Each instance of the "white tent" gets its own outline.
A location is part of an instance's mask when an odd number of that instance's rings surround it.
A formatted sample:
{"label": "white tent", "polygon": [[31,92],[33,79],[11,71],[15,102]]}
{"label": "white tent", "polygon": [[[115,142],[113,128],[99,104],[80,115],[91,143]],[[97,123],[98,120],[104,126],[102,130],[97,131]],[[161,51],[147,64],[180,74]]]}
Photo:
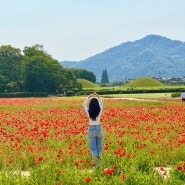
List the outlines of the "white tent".
{"label": "white tent", "polygon": [[181,95],[181,99],[185,101],[185,93],[182,93]]}

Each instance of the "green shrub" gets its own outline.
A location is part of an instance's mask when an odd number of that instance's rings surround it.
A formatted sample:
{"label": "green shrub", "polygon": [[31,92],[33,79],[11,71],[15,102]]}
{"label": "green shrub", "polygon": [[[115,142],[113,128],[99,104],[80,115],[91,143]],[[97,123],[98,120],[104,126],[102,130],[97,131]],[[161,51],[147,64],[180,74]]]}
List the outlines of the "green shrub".
{"label": "green shrub", "polygon": [[66,96],[74,96],[75,94],[75,92],[73,91],[68,91],[66,94]]}
{"label": "green shrub", "polygon": [[101,95],[110,94],[130,94],[147,93],[176,93],[181,94],[182,90],[181,88],[167,89],[130,89],[130,88],[123,90],[119,89],[121,90],[114,90],[113,88],[110,88],[106,89],[94,90],[92,89],[84,90],[80,92],[79,91],[77,95],[87,95],[95,91],[99,94]]}
{"label": "green shrub", "polygon": [[48,93],[44,92],[17,92],[13,93],[2,93],[0,94],[0,98],[22,98],[25,97],[23,98],[28,97],[47,97],[48,95]]}
{"label": "green shrub", "polygon": [[181,92],[175,92],[177,93],[172,93],[171,96],[172,98],[181,97]]}

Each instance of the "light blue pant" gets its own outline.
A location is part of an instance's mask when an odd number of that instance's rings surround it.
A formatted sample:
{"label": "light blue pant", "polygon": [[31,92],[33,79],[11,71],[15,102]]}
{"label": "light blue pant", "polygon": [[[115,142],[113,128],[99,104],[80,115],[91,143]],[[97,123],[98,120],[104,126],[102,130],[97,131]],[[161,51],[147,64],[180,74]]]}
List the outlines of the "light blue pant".
{"label": "light blue pant", "polygon": [[101,157],[102,150],[103,146],[103,130],[101,124],[97,125],[89,125],[88,130],[88,141],[90,149],[92,154],[92,158],[95,159],[95,158],[100,159]]}

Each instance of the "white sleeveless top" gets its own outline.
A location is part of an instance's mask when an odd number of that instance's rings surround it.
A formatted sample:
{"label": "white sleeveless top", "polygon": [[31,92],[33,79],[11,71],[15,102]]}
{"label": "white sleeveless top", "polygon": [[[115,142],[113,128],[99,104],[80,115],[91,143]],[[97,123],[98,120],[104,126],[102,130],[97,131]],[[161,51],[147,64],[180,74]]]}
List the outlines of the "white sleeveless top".
{"label": "white sleeveless top", "polygon": [[100,119],[103,109],[103,102],[101,98],[99,98],[100,112],[98,116],[97,115],[96,120],[92,120],[89,115],[87,103],[88,101],[88,97],[84,100],[83,104],[84,108],[88,115],[89,121],[89,125],[99,125],[100,123]]}

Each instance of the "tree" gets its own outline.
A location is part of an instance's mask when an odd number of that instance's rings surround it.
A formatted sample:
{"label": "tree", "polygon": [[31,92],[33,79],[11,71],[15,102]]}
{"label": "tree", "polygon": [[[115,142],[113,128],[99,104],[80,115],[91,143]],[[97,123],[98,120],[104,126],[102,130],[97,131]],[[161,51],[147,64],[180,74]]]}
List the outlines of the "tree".
{"label": "tree", "polygon": [[74,75],[70,69],[64,69],[62,79],[60,82],[60,89],[64,92],[62,93],[66,94],[70,91],[78,92],[78,91],[82,90],[82,86],[81,84],[77,82],[77,78]]}
{"label": "tree", "polygon": [[102,73],[101,80],[101,84],[108,84],[109,82],[107,71],[105,68]]}
{"label": "tree", "polygon": [[25,47],[21,55],[21,50],[17,48],[13,48],[13,47],[9,45],[7,46],[1,46],[0,49],[0,93],[9,92],[18,92],[22,91],[33,92],[42,92],[53,93],[62,91],[66,92],[70,91],[79,92],[82,88],[80,83],[78,83],[76,76],[69,70],[63,68],[63,66],[56,60],[51,57],[44,49],[42,45],[35,45],[31,47]]}
{"label": "tree", "polygon": [[70,90],[78,91],[81,88],[77,88],[79,84],[77,81],[77,78],[73,75],[71,71],[64,69],[62,65],[56,60],[54,59],[48,54],[44,51],[43,46],[37,45],[36,45],[32,47],[25,47],[24,52],[25,56],[24,57],[22,71],[23,71],[25,90],[31,92],[44,92],[53,93],[61,89],[65,93]]}
{"label": "tree", "polygon": [[5,92],[6,86],[6,81],[7,81],[5,76],[1,75],[1,71],[0,74],[0,93]]}
{"label": "tree", "polygon": [[85,70],[86,69],[80,69],[72,68],[71,70],[75,76],[79,79],[84,79],[90,81],[94,83],[96,82],[96,77],[93,72]]}
{"label": "tree", "polygon": [[37,56],[45,56],[46,58],[46,56],[50,58],[53,58],[43,49],[45,48],[41,45],[37,44],[31,47],[29,47],[25,46],[23,51],[25,55],[30,57]]}
{"label": "tree", "polygon": [[21,91],[22,89],[21,78],[21,74],[20,69],[21,71],[21,65],[22,59],[21,50],[17,48],[15,48],[10,45],[4,45],[0,47],[0,70],[1,82],[6,84],[2,85],[1,83],[1,88],[3,87],[5,89],[1,89],[1,93],[2,92],[10,92]]}
{"label": "tree", "polygon": [[25,90],[31,92],[47,92],[49,93],[54,92],[59,88],[60,78],[62,76],[62,72],[63,68],[60,64],[43,50],[43,46],[39,45],[34,45],[36,46],[29,47],[25,47],[23,52],[25,53],[23,62],[22,73],[24,77],[24,82]]}

